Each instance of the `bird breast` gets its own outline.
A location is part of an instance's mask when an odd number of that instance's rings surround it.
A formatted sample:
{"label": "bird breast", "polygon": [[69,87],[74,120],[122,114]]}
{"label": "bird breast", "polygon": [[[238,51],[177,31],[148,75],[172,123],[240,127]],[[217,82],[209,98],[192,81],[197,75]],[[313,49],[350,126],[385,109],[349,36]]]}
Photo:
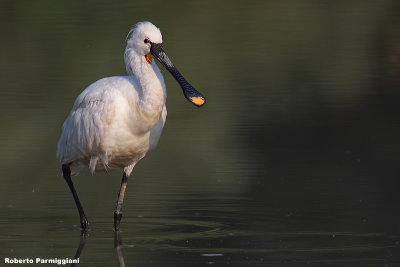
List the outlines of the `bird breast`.
{"label": "bird breast", "polygon": [[154,91],[157,92],[146,99],[145,93],[135,78],[131,76],[124,77],[110,77],[99,80],[82,92],[75,102],[73,109],[64,123],[61,137],[58,144],[58,155],[62,164],[73,163],[77,166],[88,165],[92,172],[124,167],[134,164],[150,150],[156,147],[166,118],[165,97],[162,93],[164,89]]}

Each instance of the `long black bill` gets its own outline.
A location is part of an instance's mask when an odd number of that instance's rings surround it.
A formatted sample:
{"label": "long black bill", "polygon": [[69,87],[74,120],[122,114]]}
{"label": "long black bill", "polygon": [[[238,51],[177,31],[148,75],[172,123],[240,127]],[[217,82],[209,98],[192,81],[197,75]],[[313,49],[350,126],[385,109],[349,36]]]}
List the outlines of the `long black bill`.
{"label": "long black bill", "polygon": [[177,69],[172,63],[165,52],[161,43],[159,44],[155,43],[151,43],[150,53],[170,72],[180,85],[183,91],[184,97],[196,106],[199,107],[203,106],[206,102],[205,97],[192,86],[191,86]]}

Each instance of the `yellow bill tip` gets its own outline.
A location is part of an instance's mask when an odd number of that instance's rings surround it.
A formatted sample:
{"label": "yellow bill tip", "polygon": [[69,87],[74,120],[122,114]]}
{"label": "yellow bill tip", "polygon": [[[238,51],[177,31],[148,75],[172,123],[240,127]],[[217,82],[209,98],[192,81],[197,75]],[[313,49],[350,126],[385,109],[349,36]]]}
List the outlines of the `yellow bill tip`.
{"label": "yellow bill tip", "polygon": [[199,96],[195,97],[190,97],[190,99],[195,105],[200,107],[200,106],[204,105],[205,101],[205,99],[203,97]]}

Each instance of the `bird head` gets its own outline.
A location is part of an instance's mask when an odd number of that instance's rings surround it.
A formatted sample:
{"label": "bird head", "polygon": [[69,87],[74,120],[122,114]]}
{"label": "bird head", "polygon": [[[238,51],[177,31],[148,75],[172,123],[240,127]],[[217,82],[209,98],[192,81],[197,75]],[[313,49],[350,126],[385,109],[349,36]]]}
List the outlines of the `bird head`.
{"label": "bird head", "polygon": [[162,44],[163,44],[161,32],[156,26],[149,22],[139,22],[132,28],[130,37],[127,41],[127,50],[132,49],[139,55],[143,55],[148,63],[152,63],[153,56],[170,72],[180,85],[187,100],[199,108],[204,105],[206,101],[204,96],[193,87],[186,80],[172,63],[165,51]]}
{"label": "bird head", "polygon": [[160,30],[156,26],[149,22],[139,22],[134,26],[130,32],[130,37],[127,41],[127,46],[135,50],[137,54],[145,56],[150,53],[151,43],[155,43],[162,44],[162,36]]}

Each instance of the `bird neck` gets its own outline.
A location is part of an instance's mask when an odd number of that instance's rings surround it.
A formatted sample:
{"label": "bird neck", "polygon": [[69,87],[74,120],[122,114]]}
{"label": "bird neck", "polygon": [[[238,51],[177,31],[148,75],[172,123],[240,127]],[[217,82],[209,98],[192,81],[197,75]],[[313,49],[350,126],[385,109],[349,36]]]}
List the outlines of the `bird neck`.
{"label": "bird neck", "polygon": [[125,51],[125,61],[128,74],[134,76],[138,82],[140,86],[138,90],[139,97],[137,105],[141,115],[141,118],[149,124],[149,127],[158,122],[164,105],[166,100],[166,88],[163,77],[154,60],[150,63],[147,62],[145,56],[138,55],[132,48],[127,48]]}

